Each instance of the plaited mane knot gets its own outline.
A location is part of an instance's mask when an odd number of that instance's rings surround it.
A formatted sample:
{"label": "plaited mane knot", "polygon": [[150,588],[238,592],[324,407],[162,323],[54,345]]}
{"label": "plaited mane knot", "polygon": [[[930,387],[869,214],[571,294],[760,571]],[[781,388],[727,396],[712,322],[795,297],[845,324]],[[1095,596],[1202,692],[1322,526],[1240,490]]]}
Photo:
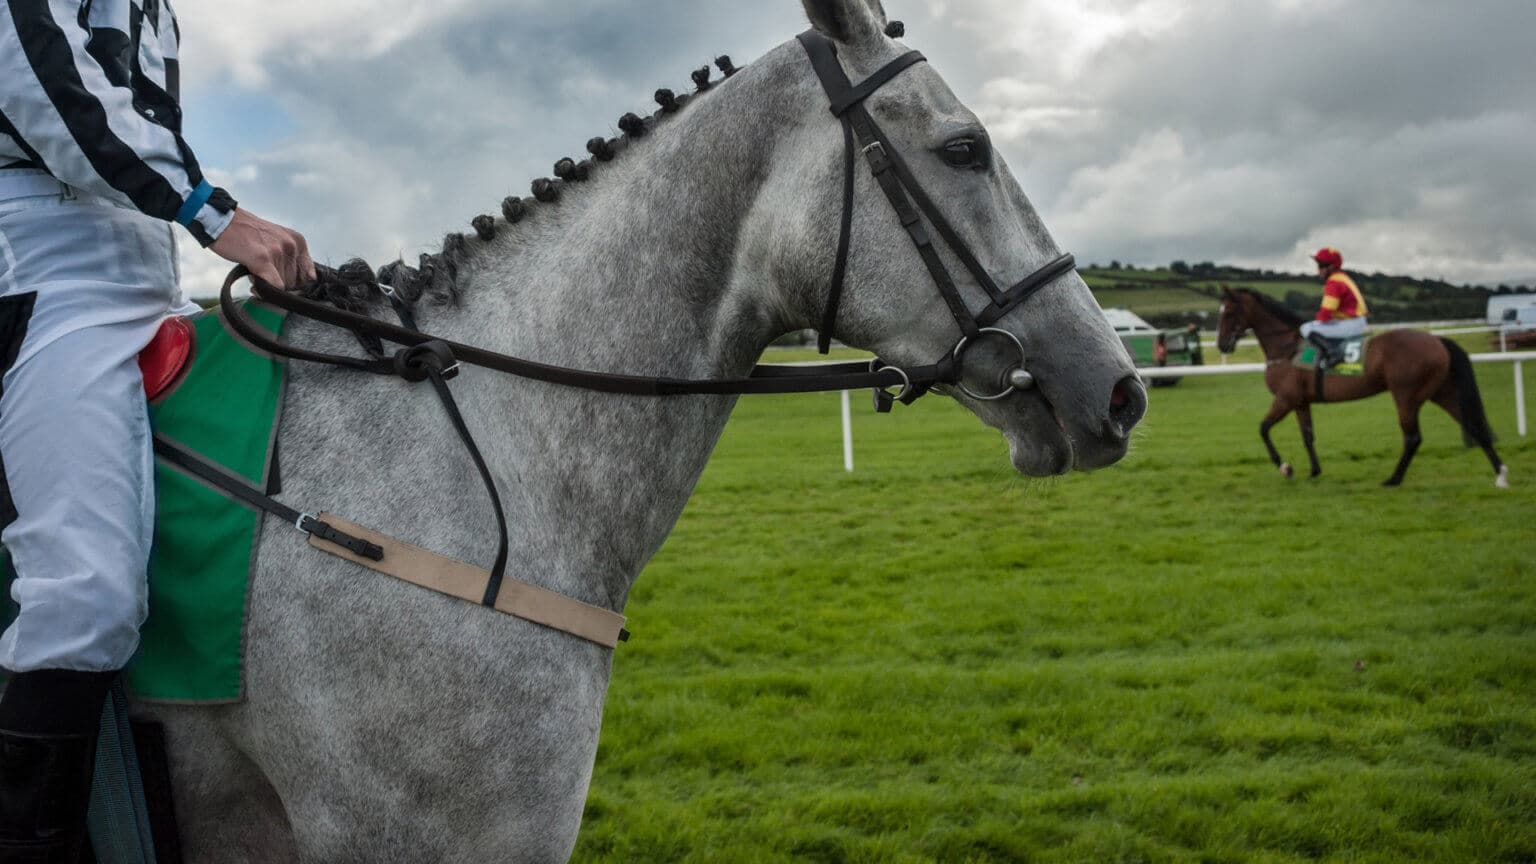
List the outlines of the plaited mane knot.
{"label": "plaited mane knot", "polygon": [[397,260],[378,268],[377,279],[379,283],[390,285],[399,292],[408,284],[414,284],[419,278],[419,273],[401,260]]}
{"label": "plaited mane knot", "polygon": [[515,196],[509,196],[503,200],[501,207],[503,216],[509,224],[515,224],[521,221],[526,215],[527,210],[522,198]]}
{"label": "plaited mane knot", "polygon": [[708,90],[712,85],[710,79],[711,70],[709,66],[705,66],[691,73],[691,77],[696,86],[697,90],[701,93]]}
{"label": "plaited mane knot", "polygon": [[496,227],[494,217],[489,215],[478,215],[470,222],[473,228],[481,240],[488,242],[494,239],[496,235]]}
{"label": "plaited mane knot", "polygon": [[891,38],[896,39],[902,38],[905,34],[905,26],[903,22],[898,20],[893,20],[888,23],[885,29],[886,35]]}
{"label": "plaited mane knot", "polygon": [[675,113],[681,106],[678,101],[675,93],[669,89],[664,88],[655,91],[654,98],[664,113]]}
{"label": "plaited mane knot", "polygon": [[622,116],[618,122],[618,127],[627,135],[634,137],[642,137],[646,131],[645,121],[637,115],[631,112]]}
{"label": "plaited mane knot", "polygon": [[554,167],[554,173],[559,179],[569,182],[585,182],[589,177],[594,164],[585,160],[579,163],[568,157],[557,162]]}
{"label": "plaited mane knot", "polygon": [[366,263],[353,258],[335,269],[317,268],[317,277],[314,283],[299,289],[300,295],[309,299],[327,303],[348,311],[365,310],[382,295],[378,288],[371,269]]}
{"label": "plaited mane knot", "polygon": [[586,147],[587,151],[595,157],[598,161],[603,162],[611,161],[615,154],[611,143],[603,137],[594,137],[587,142]]}
{"label": "plaited mane knot", "polygon": [[537,200],[543,203],[551,203],[558,200],[560,194],[557,182],[547,178],[541,178],[533,181],[531,188],[532,193]]}
{"label": "plaited mane knot", "polygon": [[716,65],[725,77],[729,78],[738,72],[739,70],[732,62],[731,58],[727,55],[721,55],[715,59]]}

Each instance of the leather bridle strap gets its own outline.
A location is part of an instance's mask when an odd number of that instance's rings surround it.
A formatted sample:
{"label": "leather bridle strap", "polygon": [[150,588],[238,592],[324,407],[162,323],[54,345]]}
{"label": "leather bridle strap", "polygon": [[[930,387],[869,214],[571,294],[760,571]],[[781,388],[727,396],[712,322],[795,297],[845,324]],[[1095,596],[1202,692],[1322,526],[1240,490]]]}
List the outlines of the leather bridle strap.
{"label": "leather bridle strap", "polygon": [[[818,344],[823,354],[828,350],[843,290],[854,205],[853,150],[861,143],[875,180],[895,210],[966,340],[972,339],[1053,280],[1076,268],[1072,255],[1062,255],[1003,292],[927,194],[863,104],[867,98],[906,69],[927,59],[915,50],[898,57],[860,83],[854,86],[840,64],[834,42],[812,29],[798,36],[828,97],[831,111],[843,123],[845,144],[843,208],[837,254]],[[972,315],[938,253],[924,223],[924,217],[991,299],[979,315]]]}
{"label": "leather bridle strap", "polygon": [[[948,357],[933,365],[905,368],[885,366],[872,370],[867,362],[841,363],[807,368],[766,364],[755,367],[750,378],[699,380],[636,376],[571,369],[517,358],[447,340],[302,297],[253,279],[252,292],[257,299],[282,309],[368,337],[412,348],[434,341],[446,347],[455,361],[552,384],[609,393],[648,396],[774,394],[900,388],[903,396],[935,384],[952,383],[959,378],[957,365]],[[408,353],[404,349],[390,358],[361,358],[315,352],[282,343],[250,318],[233,296],[233,285],[251,274],[240,265],[227,276],[220,295],[220,313],[233,331],[251,346],[277,356],[391,376],[402,375]],[[333,273],[328,268],[317,266],[323,280]]]}

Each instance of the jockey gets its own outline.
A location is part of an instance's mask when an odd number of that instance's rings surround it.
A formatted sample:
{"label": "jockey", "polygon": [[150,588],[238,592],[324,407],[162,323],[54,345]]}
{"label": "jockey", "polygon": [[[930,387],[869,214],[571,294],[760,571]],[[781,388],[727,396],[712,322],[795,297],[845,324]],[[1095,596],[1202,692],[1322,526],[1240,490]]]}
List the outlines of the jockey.
{"label": "jockey", "polygon": [[1356,338],[1365,334],[1368,310],[1362,293],[1351,277],[1342,270],[1343,261],[1342,254],[1334,248],[1322,248],[1313,257],[1318,269],[1318,277],[1324,284],[1323,299],[1315,320],[1303,324],[1300,329],[1301,334],[1317,347],[1327,366],[1335,365],[1341,358],[1328,340],[1340,340]]}
{"label": "jockey", "polygon": [[241,210],[232,196],[210,184],[180,132],[178,28],[169,5],[152,0],[11,0],[0,8],[0,537],[16,576],[11,592],[20,614],[0,638],[0,665],[10,677],[0,704],[0,862],[75,862],[80,855],[98,725],[109,686],[137,649],[139,627],[146,615],[146,576],[155,509],[151,436],[137,357],[168,315],[198,310],[181,295],[173,222],[184,226],[199,244],[282,288],[313,279],[313,266],[301,235]]}

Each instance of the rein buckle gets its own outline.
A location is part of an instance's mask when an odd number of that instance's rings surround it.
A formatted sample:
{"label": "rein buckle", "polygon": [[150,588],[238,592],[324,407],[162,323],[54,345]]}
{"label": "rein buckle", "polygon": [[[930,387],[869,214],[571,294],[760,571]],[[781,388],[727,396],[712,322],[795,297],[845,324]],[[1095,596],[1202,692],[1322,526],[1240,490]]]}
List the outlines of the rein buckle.
{"label": "rein buckle", "polygon": [[907,405],[915,398],[913,386],[910,377],[905,370],[898,367],[887,365],[877,358],[870,361],[870,372],[877,372],[887,369],[894,371],[902,377],[902,388],[894,394],[887,389],[879,386],[873,389],[873,401],[875,412],[882,414],[887,414],[891,412],[896,401],[900,401]]}

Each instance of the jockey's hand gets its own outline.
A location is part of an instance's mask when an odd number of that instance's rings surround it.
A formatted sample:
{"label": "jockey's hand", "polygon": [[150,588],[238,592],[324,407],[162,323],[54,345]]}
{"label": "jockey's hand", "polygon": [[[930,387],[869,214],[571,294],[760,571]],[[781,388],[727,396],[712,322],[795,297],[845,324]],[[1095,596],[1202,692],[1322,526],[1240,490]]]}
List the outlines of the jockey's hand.
{"label": "jockey's hand", "polygon": [[237,208],[230,223],[210,247],[212,251],[229,261],[246,266],[255,277],[275,287],[286,290],[313,283],[317,276],[303,235],[293,230],[267,221],[241,208]]}

